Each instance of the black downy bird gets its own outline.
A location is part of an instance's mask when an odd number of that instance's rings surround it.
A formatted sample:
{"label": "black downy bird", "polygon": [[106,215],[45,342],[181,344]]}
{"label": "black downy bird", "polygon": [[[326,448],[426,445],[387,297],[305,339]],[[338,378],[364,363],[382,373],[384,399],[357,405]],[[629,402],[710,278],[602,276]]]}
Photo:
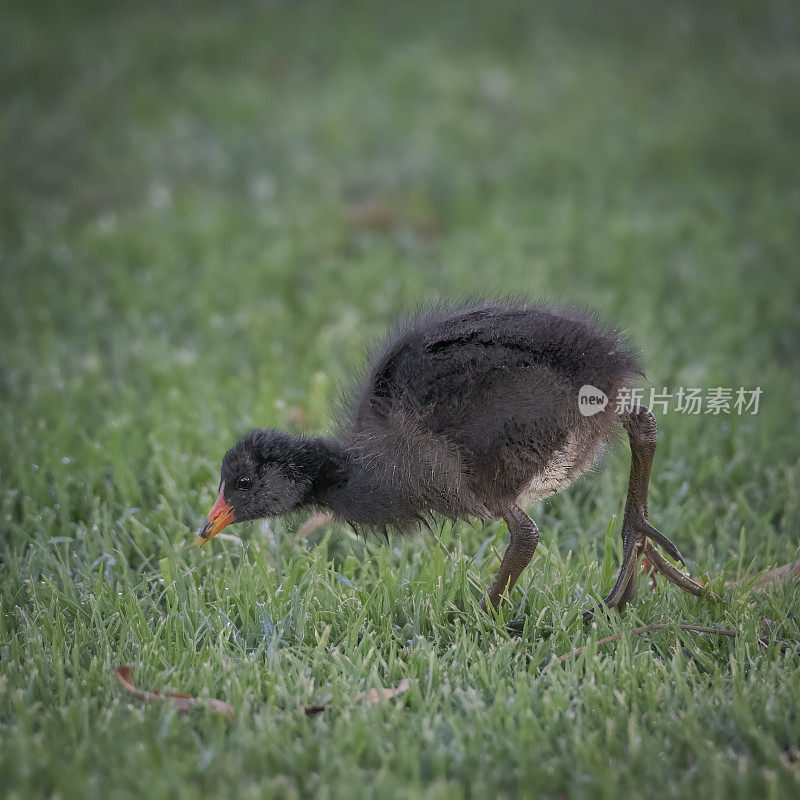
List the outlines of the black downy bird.
{"label": "black downy bird", "polygon": [[[604,604],[622,610],[637,594],[639,559],[645,554],[657,571],[688,592],[700,596],[703,588],[677,569],[653,544],[683,564],[678,547],[649,524],[647,501],[649,477],[657,440],[656,418],[643,404],[626,409],[622,391],[642,370],[637,357],[617,331],[607,328],[589,313],[520,302],[505,301],[473,303],[418,313],[395,331],[371,360],[366,376],[345,407],[337,437],[331,439],[297,437],[275,430],[252,430],[223,456],[219,495],[198,538],[202,546],[230,523],[285,514],[307,506],[325,509],[352,525],[405,531],[430,518],[432,512],[454,519],[504,519],[511,539],[496,576],[482,599],[497,608],[532,558],[540,537],[536,523],[522,509],[569,486],[596,463],[620,424],[628,434],[632,458],[622,529],[623,559],[619,574]],[[588,395],[599,402],[588,414],[579,404]]]}

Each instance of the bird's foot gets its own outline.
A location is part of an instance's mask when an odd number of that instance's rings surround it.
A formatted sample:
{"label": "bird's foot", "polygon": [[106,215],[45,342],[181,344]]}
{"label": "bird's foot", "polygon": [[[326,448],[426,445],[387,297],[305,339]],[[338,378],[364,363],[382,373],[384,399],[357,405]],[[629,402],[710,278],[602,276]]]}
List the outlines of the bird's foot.
{"label": "bird's foot", "polygon": [[[636,598],[638,587],[639,574],[638,565],[643,556],[647,557],[654,570],[663,575],[666,579],[695,596],[709,595],[716,600],[720,598],[683,573],[669,561],[655,548],[654,543],[658,544],[667,554],[685,566],[685,560],[674,543],[650,524],[644,513],[639,513],[632,519],[626,518],[623,523],[622,535],[624,546],[623,563],[613,588],[602,602],[606,609],[615,608],[621,613],[627,604]],[[595,612],[594,608],[583,613],[583,623],[588,624],[593,621]]]}

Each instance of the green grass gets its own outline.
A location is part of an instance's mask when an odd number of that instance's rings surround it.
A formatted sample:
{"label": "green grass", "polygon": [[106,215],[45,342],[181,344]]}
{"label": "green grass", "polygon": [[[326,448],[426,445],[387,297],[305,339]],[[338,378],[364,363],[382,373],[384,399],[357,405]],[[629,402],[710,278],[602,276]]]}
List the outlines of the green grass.
{"label": "green grass", "polygon": [[[758,416],[660,415],[661,438],[651,490],[651,518],[715,584],[798,557],[800,342],[800,20],[795,3],[587,3],[538,5],[379,4],[159,5],[6,4],[0,19],[1,146],[0,249],[0,783],[5,797],[696,797],[789,797],[800,792],[800,674],[797,656],[754,646],[757,625],[767,616],[781,639],[799,641],[798,581],[764,594],[737,588],[717,607],[661,584],[626,613],[583,631],[578,613],[608,588],[620,555],[604,538],[613,515],[621,512],[628,477],[624,448],[575,487],[533,509],[543,539],[504,616],[530,619],[521,641],[479,613],[477,602],[502,553],[504,527],[463,525],[408,540],[355,540],[335,524],[299,541],[297,519],[239,528],[244,545],[219,540],[199,551],[192,536],[214,498],[222,452],[250,425],[326,432],[338,390],[391,320],[416,303],[475,293],[517,292],[598,307],[642,348],[651,386],[762,386]],[[131,663],[138,685],[224,698],[238,710],[232,723],[204,710],[187,716],[126,697],[112,674],[120,663]],[[666,632],[596,647],[597,638],[644,623],[682,620],[739,629],[737,641]],[[357,691],[412,679],[406,698],[375,706],[352,702]],[[588,652],[540,678],[542,664],[586,641]],[[328,698],[335,709],[310,719],[296,709]]]}

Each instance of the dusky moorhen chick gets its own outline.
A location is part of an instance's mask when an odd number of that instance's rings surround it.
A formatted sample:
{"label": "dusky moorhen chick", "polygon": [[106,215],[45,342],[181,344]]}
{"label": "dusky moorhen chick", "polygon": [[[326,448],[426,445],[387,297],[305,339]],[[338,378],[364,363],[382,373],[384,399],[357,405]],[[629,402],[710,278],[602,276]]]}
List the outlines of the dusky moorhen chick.
{"label": "dusky moorhen chick", "polygon": [[[306,506],[328,509],[351,525],[408,530],[435,512],[450,518],[504,519],[511,539],[496,576],[483,598],[496,608],[532,558],[539,539],[539,529],[523,508],[566,488],[596,463],[620,423],[627,433],[632,455],[629,484],[622,528],[623,562],[605,605],[622,609],[637,593],[639,558],[645,553],[655,568],[682,589],[699,596],[703,589],[664,558],[652,544],[684,563],[676,545],[649,524],[647,502],[649,477],[657,440],[656,419],[643,404],[622,411],[620,391],[642,372],[639,361],[617,331],[605,327],[590,313],[508,301],[474,303],[419,313],[395,331],[371,361],[368,373],[346,407],[339,435],[332,439],[296,437],[276,430],[252,430],[223,458],[219,495],[198,537],[202,546],[230,523],[285,514]],[[601,390],[609,400],[603,409],[586,416],[579,410],[579,391],[586,385]]]}

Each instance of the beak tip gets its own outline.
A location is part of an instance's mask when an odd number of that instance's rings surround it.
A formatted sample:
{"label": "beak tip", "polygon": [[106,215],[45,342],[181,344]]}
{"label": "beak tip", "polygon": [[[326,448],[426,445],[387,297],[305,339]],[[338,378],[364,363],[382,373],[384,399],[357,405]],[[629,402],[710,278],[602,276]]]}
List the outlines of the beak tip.
{"label": "beak tip", "polygon": [[200,547],[204,546],[222,530],[230,524],[236,521],[233,508],[226,502],[221,491],[203,526],[198,533],[197,546]]}
{"label": "beak tip", "polygon": [[201,547],[208,543],[212,539],[214,534],[212,530],[213,526],[212,522],[206,521],[202,528],[198,531],[197,538],[197,546]]}

